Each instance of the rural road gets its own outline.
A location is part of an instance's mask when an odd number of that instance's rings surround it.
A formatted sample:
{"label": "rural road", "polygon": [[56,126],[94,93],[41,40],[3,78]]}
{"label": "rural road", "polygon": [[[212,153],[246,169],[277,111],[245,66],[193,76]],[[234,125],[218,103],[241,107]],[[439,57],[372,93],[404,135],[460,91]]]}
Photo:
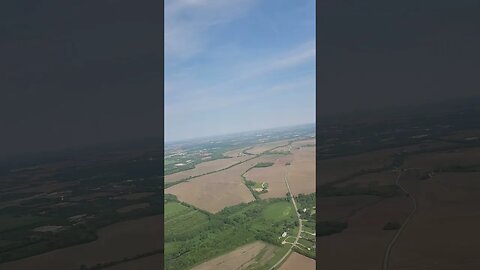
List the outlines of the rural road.
{"label": "rural road", "polygon": [[[402,171],[399,171],[399,173],[396,179],[395,183],[404,193],[409,195],[409,197],[412,201],[413,205],[413,208],[408,217],[394,236],[388,246],[384,257],[382,270],[388,270],[388,264],[390,259],[391,251],[397,240],[402,231],[403,231],[408,224],[417,209],[417,204],[415,199],[399,182],[399,180],[402,174]],[[404,169],[404,171],[408,170],[409,169]]]}
{"label": "rural road", "polygon": [[302,219],[300,218],[300,214],[298,213],[298,209],[294,198],[290,189],[287,177],[287,173],[285,173],[284,179],[291,199],[294,206],[294,209],[298,219],[299,223],[299,228],[298,233],[295,239],[295,240],[288,251],[287,252],[277,263],[270,268],[270,270],[276,269],[276,267],[284,261],[289,255],[292,251],[292,249],[297,243],[300,237],[300,235],[302,231]]}

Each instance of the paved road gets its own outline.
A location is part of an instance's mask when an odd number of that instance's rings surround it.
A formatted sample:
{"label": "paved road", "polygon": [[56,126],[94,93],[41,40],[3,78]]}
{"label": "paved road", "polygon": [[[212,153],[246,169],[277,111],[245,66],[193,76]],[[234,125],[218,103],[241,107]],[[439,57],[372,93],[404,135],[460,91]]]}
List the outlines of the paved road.
{"label": "paved road", "polygon": [[289,256],[292,251],[293,246],[297,244],[300,237],[300,235],[302,231],[302,219],[300,218],[300,214],[298,213],[298,209],[290,188],[287,177],[287,173],[285,173],[284,180],[287,186],[288,191],[294,207],[295,212],[297,216],[299,223],[299,228],[298,233],[293,243],[290,248],[284,256],[276,263],[270,269],[270,270],[275,269],[279,265]]}
{"label": "paved road", "polygon": [[[395,184],[404,192],[410,196],[408,197],[412,200],[413,206],[413,208],[409,215],[405,221],[397,232],[392,239],[387,248],[384,258],[382,270],[388,270],[388,264],[390,259],[391,251],[397,240],[402,231],[403,231],[410,221],[414,213],[416,212],[417,208],[417,204],[415,199],[399,182],[399,180],[402,174],[402,171],[399,171],[398,177],[396,179]],[[404,169],[407,170],[409,169]]]}

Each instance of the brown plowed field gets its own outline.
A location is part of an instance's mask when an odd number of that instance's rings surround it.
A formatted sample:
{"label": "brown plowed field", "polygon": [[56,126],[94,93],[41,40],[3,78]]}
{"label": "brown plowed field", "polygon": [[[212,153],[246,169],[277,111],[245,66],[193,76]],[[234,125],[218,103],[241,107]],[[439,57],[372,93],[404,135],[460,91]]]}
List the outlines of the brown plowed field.
{"label": "brown plowed field", "polygon": [[316,186],[316,164],[315,147],[303,147],[298,150],[294,150],[293,155],[293,159],[291,164],[288,168],[288,179],[291,191],[292,191],[293,195],[297,195],[301,193],[306,194],[315,192]]}
{"label": "brown plowed field", "polygon": [[196,165],[194,169],[192,169],[180,172],[165,176],[165,182],[174,182],[185,179],[191,177],[196,176],[226,168],[230,166],[245,160],[251,158],[251,156],[244,156],[240,157],[236,157],[221,159],[210,161],[200,163]]}
{"label": "brown plowed field", "polygon": [[92,266],[98,263],[121,260],[126,257],[129,257],[155,250],[161,248],[163,244],[161,238],[161,231],[159,226],[164,222],[162,216],[153,216],[135,220],[122,222],[103,228],[98,231],[99,239],[93,242],[79,245],[57,250],[23,259],[16,261],[0,264],[0,270],[38,269],[61,270],[78,270],[81,264],[88,266]]}
{"label": "brown plowed field", "polygon": [[440,173],[427,180],[419,180],[415,177],[404,179],[411,194],[416,198],[418,209],[408,226],[399,238],[397,244],[392,251],[390,269],[395,270],[439,270],[462,269],[480,269],[480,259],[477,254],[480,241],[478,230],[480,226],[480,211],[478,207],[480,203],[480,172],[470,173]]}
{"label": "brown plowed field", "polygon": [[255,262],[255,257],[265,248],[267,248],[266,253],[270,253],[270,258],[275,247],[269,245],[263,242],[257,241],[256,242],[242,246],[226,254],[208,261],[197,266],[191,270],[219,270],[246,269]]}
{"label": "brown plowed field", "polygon": [[317,217],[318,221],[328,221],[343,220],[355,214],[358,210],[375,203],[379,201],[379,200],[376,196],[360,195],[357,196],[343,196],[333,197],[317,198],[317,203],[319,206],[320,211],[317,212]]}
{"label": "brown plowed field", "polygon": [[324,184],[329,183],[351,175],[360,171],[363,169],[371,169],[380,168],[391,163],[393,154],[398,152],[398,148],[383,150],[359,154],[350,156],[335,158],[321,160],[319,163],[319,170],[320,176],[319,183]]}
{"label": "brown plowed field", "polygon": [[268,183],[268,192],[260,195],[261,199],[286,197],[288,190],[285,183],[284,178],[287,168],[285,164],[288,162],[291,162],[292,156],[279,157],[271,167],[255,168],[249,171],[244,176],[249,180],[257,182],[263,182]]}
{"label": "brown plowed field", "polygon": [[263,182],[268,183],[268,193],[260,194],[260,198],[264,199],[271,198],[278,198],[285,197],[288,191],[287,187],[283,178],[285,175],[285,165],[281,167],[279,166],[275,166],[263,168],[255,168],[249,171],[244,176],[249,180],[262,183]]}
{"label": "brown plowed field", "polygon": [[288,144],[289,141],[287,140],[281,140],[283,141],[270,142],[258,145],[246,151],[247,153],[256,154],[260,154],[266,151],[273,149],[273,148]]}
{"label": "brown plowed field", "polygon": [[410,201],[407,197],[397,197],[393,198],[385,199],[382,202],[374,204],[359,211],[355,215],[348,219],[348,228],[341,233],[317,238],[317,246],[318,254],[322,254],[318,261],[321,269],[337,270],[344,269],[356,270],[373,269],[381,269],[385,250],[387,245],[393,236],[395,232],[383,230],[383,226],[390,221],[403,221],[406,217],[412,207]]}
{"label": "brown plowed field", "polygon": [[312,259],[302,255],[295,252],[292,252],[284,263],[280,266],[279,270],[300,270],[298,269],[307,270],[315,270],[316,268],[316,261]]}
{"label": "brown plowed field", "polygon": [[316,144],[316,139],[309,139],[305,140],[302,140],[293,142],[292,144],[292,148],[303,147],[303,146],[314,145]]}
{"label": "brown plowed field", "polygon": [[244,202],[249,202],[255,200],[250,191],[245,185],[241,176],[246,170],[252,167],[259,162],[274,162],[279,156],[272,155],[270,156],[264,156],[253,159],[225,170],[191,179],[190,181],[181,183],[165,189],[165,193],[176,195],[178,199],[194,206],[212,213],[216,213],[226,207],[235,205]]}

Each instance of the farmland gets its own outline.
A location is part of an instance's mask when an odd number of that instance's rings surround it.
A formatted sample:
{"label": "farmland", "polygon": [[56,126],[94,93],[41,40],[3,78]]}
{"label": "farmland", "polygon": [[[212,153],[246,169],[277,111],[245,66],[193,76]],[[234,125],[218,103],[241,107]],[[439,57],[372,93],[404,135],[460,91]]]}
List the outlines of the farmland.
{"label": "farmland", "polygon": [[295,270],[299,269],[312,270],[316,269],[316,264],[315,260],[312,259],[304,256],[297,253],[292,253],[286,261],[279,269],[280,270]]}
{"label": "farmland", "polygon": [[[197,176],[170,183],[165,189],[166,198],[165,211],[165,269],[266,269],[284,262],[293,246],[286,239],[295,239],[299,230],[299,221],[286,185],[287,180],[297,187],[308,183],[305,193],[315,192],[314,169],[297,181],[297,174],[289,176],[288,171],[297,156],[300,160],[297,166],[303,162],[315,164],[314,147],[300,145],[289,154],[275,152],[275,148],[288,147],[298,141],[313,143],[311,136],[314,126],[300,128],[296,127],[277,131],[266,131],[244,135],[231,136],[223,140],[234,140],[236,144],[229,147],[227,143],[218,137],[214,142],[223,144],[227,150],[221,154],[231,159],[244,158],[240,162]],[[313,149],[309,155],[301,154],[295,156],[295,152]],[[314,219],[310,223],[309,232],[313,234],[315,230]],[[190,152],[189,148],[183,147],[181,151]],[[204,144],[204,151],[210,152],[209,148]],[[195,165],[200,168],[203,162]],[[240,146],[237,141],[243,141]]]}
{"label": "farmland", "polygon": [[148,260],[148,256],[154,256],[162,252],[161,235],[158,224],[163,222],[162,214],[163,189],[161,179],[162,152],[156,139],[125,144],[102,145],[93,148],[75,149],[70,152],[58,152],[47,155],[17,158],[1,164],[0,181],[1,188],[0,197],[0,269],[80,269],[102,269],[108,266],[119,266],[123,263],[133,263],[138,259]]}
{"label": "farmland", "polygon": [[317,227],[317,248],[322,257],[317,261],[322,269],[468,269],[480,265],[480,261],[474,256],[475,245],[479,240],[475,232],[479,224],[478,211],[474,206],[478,204],[479,192],[480,146],[475,137],[478,132],[479,107],[457,106],[449,107],[445,105],[423,109],[421,114],[390,112],[374,112],[320,120],[323,132],[318,135],[320,178],[317,182],[319,192],[317,204],[320,208]]}

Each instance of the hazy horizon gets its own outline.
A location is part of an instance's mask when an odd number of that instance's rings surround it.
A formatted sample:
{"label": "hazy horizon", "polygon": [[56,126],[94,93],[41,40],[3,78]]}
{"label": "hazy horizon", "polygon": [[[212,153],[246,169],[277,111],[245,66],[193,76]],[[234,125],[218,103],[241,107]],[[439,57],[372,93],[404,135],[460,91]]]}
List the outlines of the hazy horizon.
{"label": "hazy horizon", "polygon": [[212,134],[198,137],[194,137],[178,140],[169,140],[171,141],[164,140],[164,142],[169,144],[183,142],[194,140],[213,138],[232,135],[245,133],[256,132],[271,130],[286,128],[291,128],[299,126],[315,125],[317,123],[313,122],[308,122],[310,123],[301,123],[283,126],[268,127],[256,129],[249,129],[231,132],[219,134]]}

